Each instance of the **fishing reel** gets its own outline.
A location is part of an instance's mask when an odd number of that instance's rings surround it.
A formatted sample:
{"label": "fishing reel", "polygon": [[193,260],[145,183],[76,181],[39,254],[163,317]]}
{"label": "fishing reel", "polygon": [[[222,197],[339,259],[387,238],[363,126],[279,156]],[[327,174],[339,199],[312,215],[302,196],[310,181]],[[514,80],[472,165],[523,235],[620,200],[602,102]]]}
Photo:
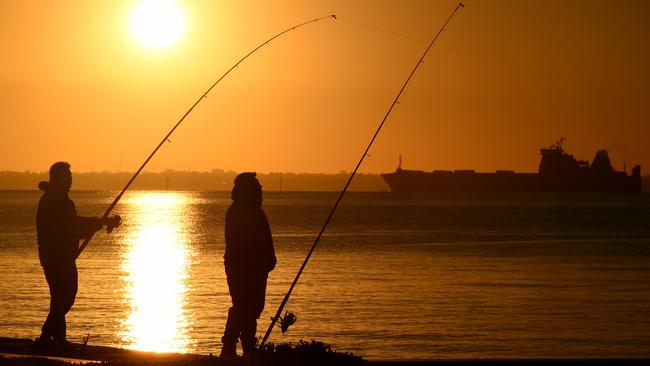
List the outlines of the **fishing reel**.
{"label": "fishing reel", "polygon": [[[291,325],[295,324],[297,320],[297,316],[293,313],[289,312],[285,312],[284,316],[279,317],[277,322],[277,326],[280,328],[282,333],[285,333]],[[273,319],[272,317],[271,320]]]}

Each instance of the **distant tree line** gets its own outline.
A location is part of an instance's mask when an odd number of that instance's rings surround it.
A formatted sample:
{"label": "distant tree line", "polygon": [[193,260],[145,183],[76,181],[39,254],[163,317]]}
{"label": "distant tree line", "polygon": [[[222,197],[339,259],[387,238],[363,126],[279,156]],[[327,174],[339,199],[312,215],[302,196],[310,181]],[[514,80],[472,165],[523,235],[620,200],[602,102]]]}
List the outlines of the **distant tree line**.
{"label": "distant tree line", "polygon": [[[162,172],[144,172],[140,174],[133,184],[131,188],[137,190],[167,190],[226,191],[231,190],[233,180],[238,172],[215,169],[209,172],[167,170]],[[266,174],[258,173],[258,177],[265,190],[274,191],[340,191],[349,177],[349,172],[342,172],[335,174],[295,173],[280,173],[273,172]],[[73,189],[82,190],[121,190],[134,173],[128,172],[87,172],[85,173],[74,173]],[[37,189],[38,182],[49,179],[46,172],[30,172],[0,171],[0,190],[28,190]],[[388,187],[379,174],[357,174],[354,179],[349,189],[353,191],[389,191]],[[642,188],[644,192],[650,193],[650,174],[642,177]]]}
{"label": "distant tree line", "polygon": [[[209,191],[229,191],[232,187],[233,180],[238,172],[215,169],[209,172],[167,170],[162,172],[142,172],[132,184],[131,189],[140,190],[186,190]],[[340,191],[351,173],[345,172],[334,174],[294,173],[278,173],[273,172],[265,174],[258,172],[258,177],[265,190],[272,191]],[[73,189],[80,190],[121,190],[132,176],[132,172],[75,172],[73,178]],[[0,171],[0,189],[9,190],[28,190],[37,189],[38,182],[49,179],[46,172],[30,172]],[[389,191],[388,187],[379,174],[361,174],[357,173],[349,189],[353,191]]]}

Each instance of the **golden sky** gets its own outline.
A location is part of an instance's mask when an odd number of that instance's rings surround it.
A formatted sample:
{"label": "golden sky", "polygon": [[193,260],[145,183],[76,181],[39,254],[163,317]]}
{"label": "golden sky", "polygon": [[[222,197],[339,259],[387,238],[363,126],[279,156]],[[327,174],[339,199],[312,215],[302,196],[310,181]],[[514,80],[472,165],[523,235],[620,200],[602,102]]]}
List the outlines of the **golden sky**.
{"label": "golden sky", "polygon": [[[169,169],[206,171],[215,168],[240,171],[338,172],[352,170],[369,139],[429,41],[458,3],[450,0],[406,1],[223,1],[209,0],[175,1],[186,24],[176,42],[160,49],[139,43],[130,26],[132,13],[140,0],[4,0],[0,2],[0,156],[0,170],[46,171],[54,160],[70,161],[73,171],[134,171],[191,104],[230,66],[265,39],[294,24],[333,13],[340,19],[319,22],[289,33],[257,52],[219,84],[185,121],[147,167],[150,172]],[[467,0],[427,57],[392,114],[360,171],[365,172],[393,171],[401,153],[405,169],[456,169],[537,171],[539,149],[564,136],[566,149],[578,158],[591,160],[597,149],[608,148],[616,169],[641,163],[643,172],[650,170],[650,124],[647,117],[650,104],[650,52],[650,1],[502,0]]]}

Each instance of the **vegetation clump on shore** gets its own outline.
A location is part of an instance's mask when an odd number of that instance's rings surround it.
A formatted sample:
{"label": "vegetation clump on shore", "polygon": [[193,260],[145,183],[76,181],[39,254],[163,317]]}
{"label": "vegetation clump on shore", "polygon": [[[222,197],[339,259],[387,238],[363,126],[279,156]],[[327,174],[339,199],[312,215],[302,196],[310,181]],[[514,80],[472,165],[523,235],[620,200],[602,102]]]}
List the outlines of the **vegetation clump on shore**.
{"label": "vegetation clump on shore", "polygon": [[331,346],[321,342],[313,340],[309,342],[301,340],[295,344],[290,343],[278,344],[269,343],[263,346],[256,358],[264,365],[360,365],[364,363],[361,357],[345,352],[338,352],[331,349]]}

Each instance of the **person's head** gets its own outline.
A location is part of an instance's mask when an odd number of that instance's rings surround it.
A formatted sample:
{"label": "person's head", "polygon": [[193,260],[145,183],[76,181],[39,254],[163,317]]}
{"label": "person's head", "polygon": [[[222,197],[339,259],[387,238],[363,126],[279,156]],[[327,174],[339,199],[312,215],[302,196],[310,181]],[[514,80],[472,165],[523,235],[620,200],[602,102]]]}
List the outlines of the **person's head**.
{"label": "person's head", "polygon": [[40,182],[38,187],[42,190],[51,190],[60,192],[64,193],[68,193],[71,187],[72,183],[72,176],[69,163],[60,161],[55,163],[50,167],[49,174],[49,182]]}
{"label": "person's head", "polygon": [[234,181],[234,186],[231,193],[231,197],[233,201],[239,203],[261,205],[262,201],[262,187],[256,177],[256,172],[247,172],[238,174]]}

